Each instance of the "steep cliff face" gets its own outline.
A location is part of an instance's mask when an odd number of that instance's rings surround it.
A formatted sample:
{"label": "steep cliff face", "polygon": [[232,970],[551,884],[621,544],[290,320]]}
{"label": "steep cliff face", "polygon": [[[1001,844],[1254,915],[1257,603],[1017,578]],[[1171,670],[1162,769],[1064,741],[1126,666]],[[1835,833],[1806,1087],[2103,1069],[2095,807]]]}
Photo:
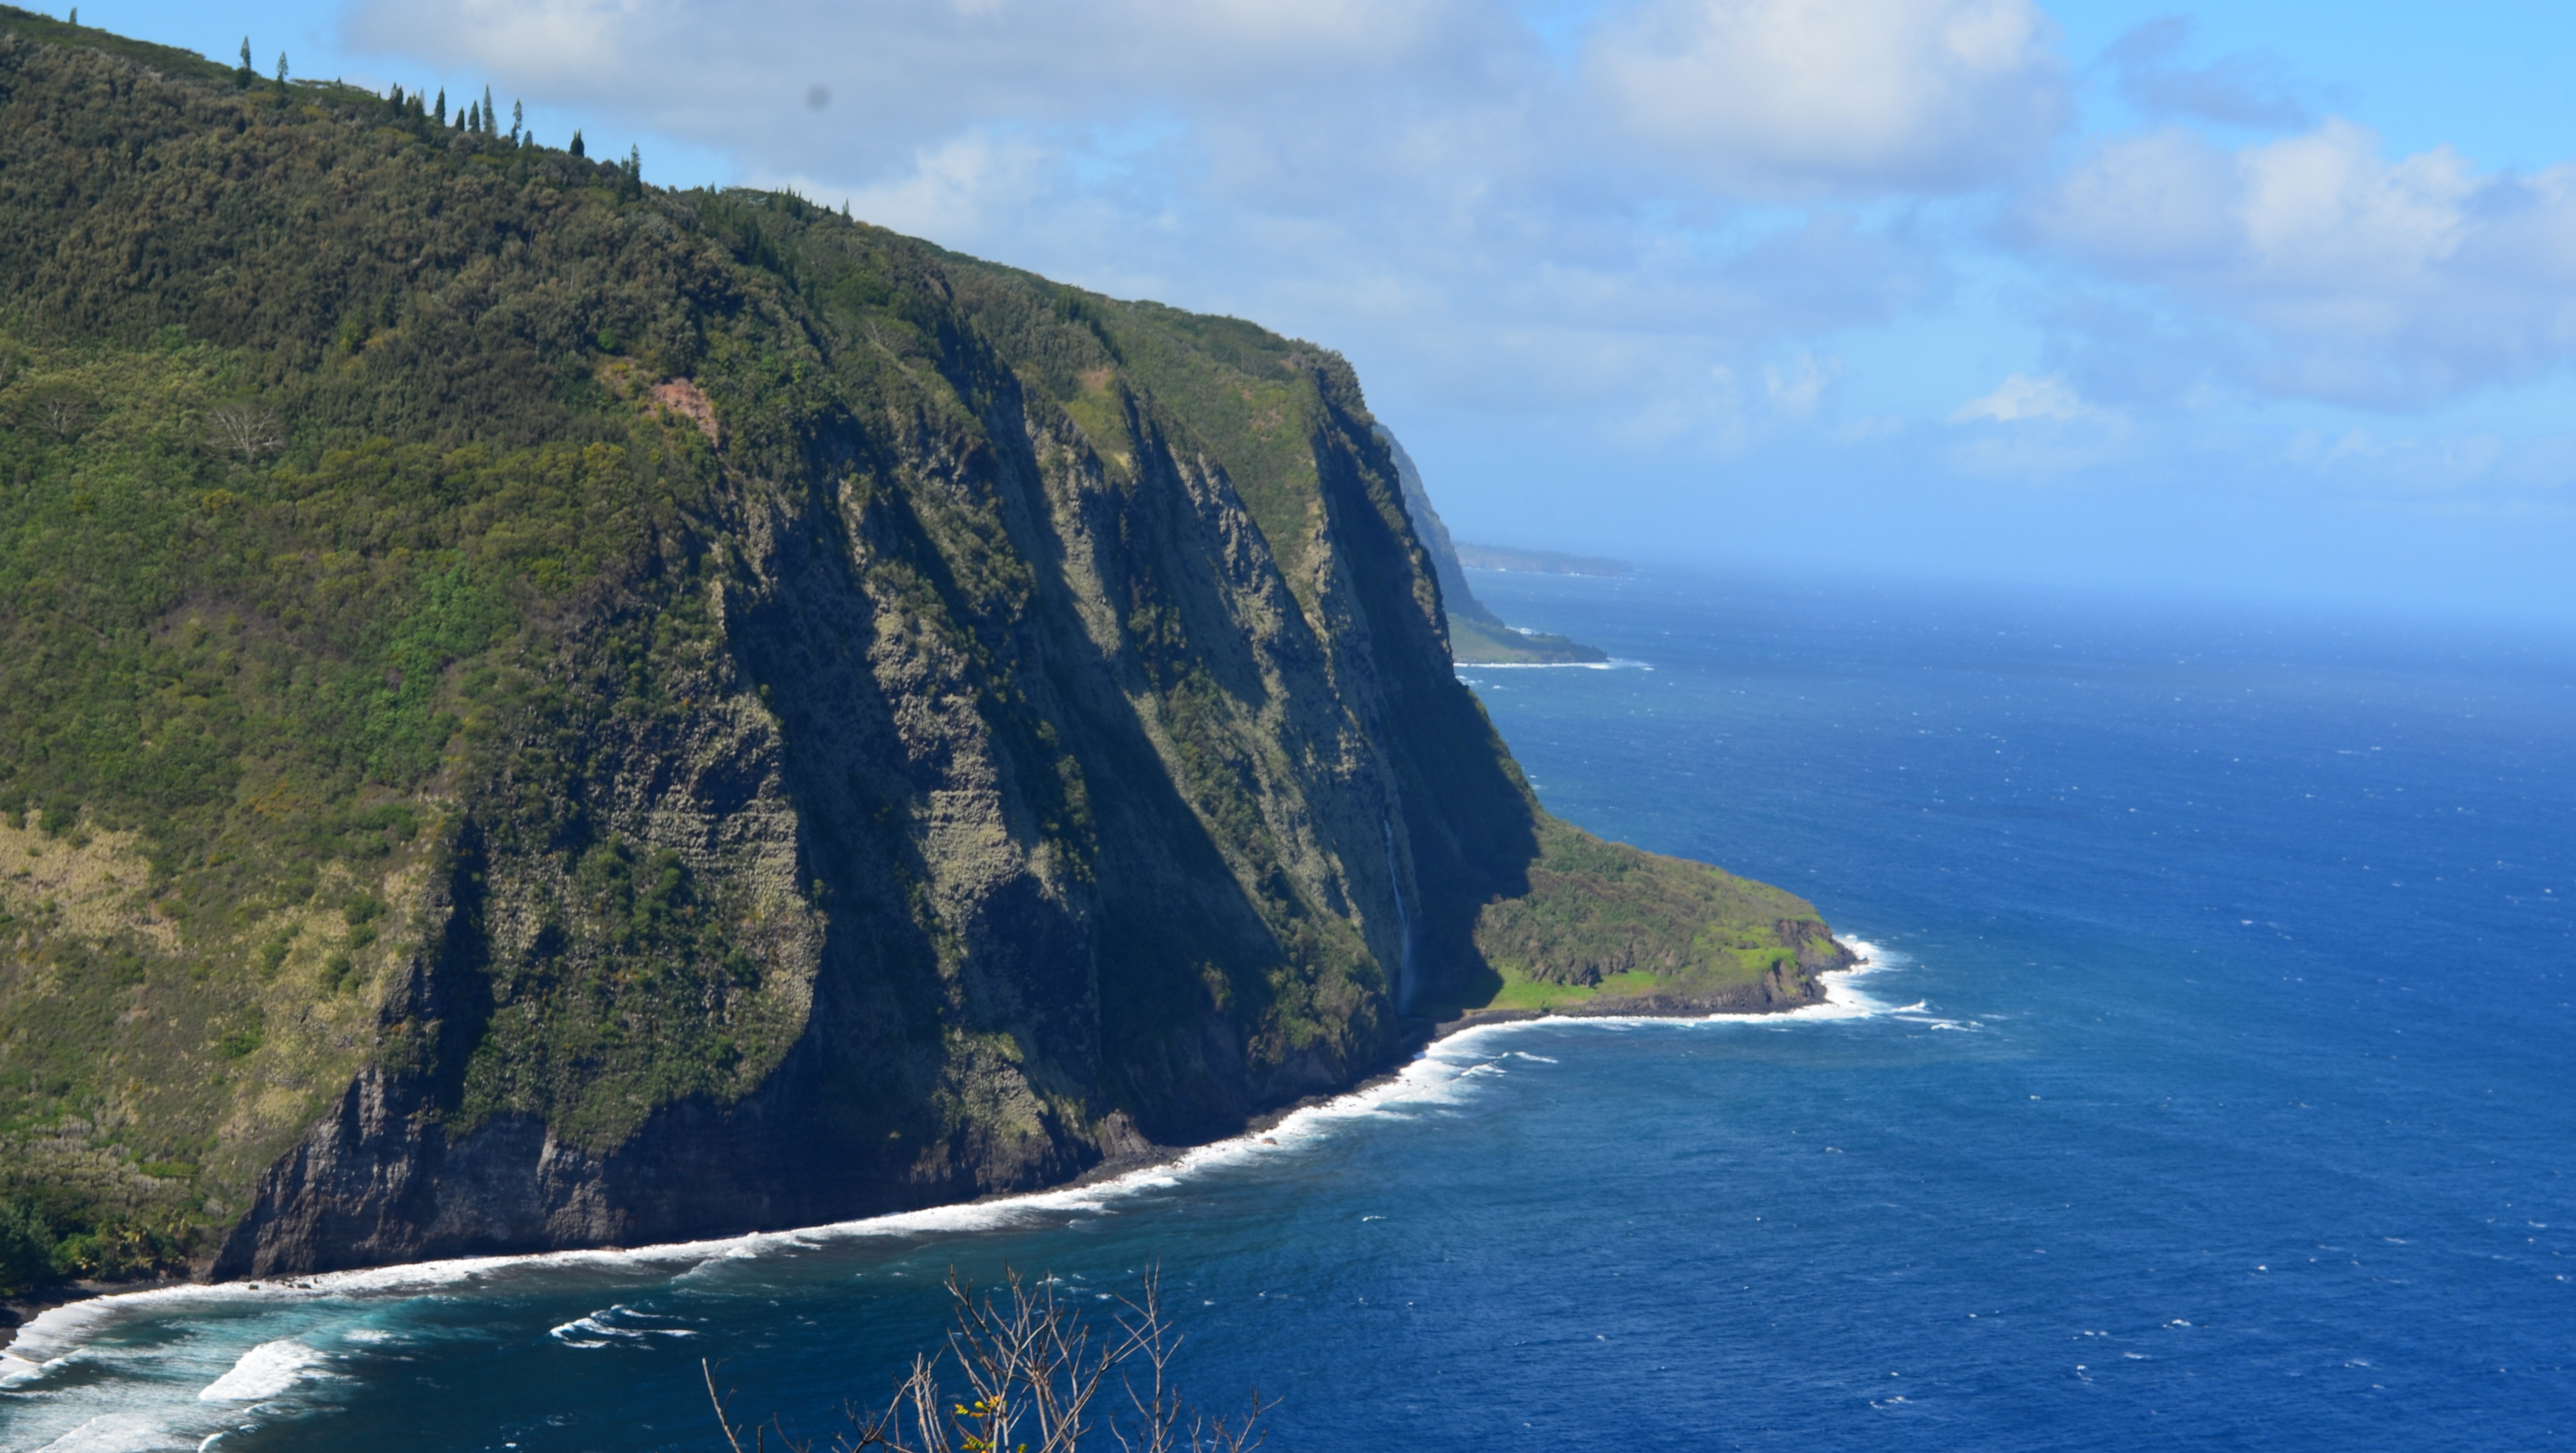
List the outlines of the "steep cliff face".
{"label": "steep cliff face", "polygon": [[0,660],[1,831],[39,866],[0,881],[0,1192],[51,1221],[72,1270],[114,1271],[190,1258],[217,1275],[264,1275],[457,1253],[643,1241],[812,1222],[1049,1184],[1111,1159],[1233,1132],[1259,1110],[1348,1085],[1398,1055],[1409,1020],[1488,1002],[1569,953],[1688,968],[1710,990],[1812,998],[1814,910],[1776,890],[1606,845],[1544,817],[1450,660],[1439,587],[1356,379],[1337,356],[1242,323],[1091,296],[759,193],[655,193],[629,173],[428,120],[373,96],[216,85],[0,33],[1,583],[24,603]]}

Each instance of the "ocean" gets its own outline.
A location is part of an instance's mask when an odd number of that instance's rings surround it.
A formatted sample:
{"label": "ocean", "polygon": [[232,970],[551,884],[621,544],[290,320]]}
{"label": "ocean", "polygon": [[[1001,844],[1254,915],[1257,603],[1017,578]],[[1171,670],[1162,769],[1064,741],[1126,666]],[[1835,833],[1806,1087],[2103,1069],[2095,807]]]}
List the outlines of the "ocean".
{"label": "ocean", "polygon": [[1051,1275],[1060,1294],[1105,1309],[1155,1267],[1185,1340],[1174,1372],[1196,1400],[1226,1411],[1259,1386],[1274,1449],[2031,1448],[2503,1449],[2566,1446],[2576,1432],[2576,1009],[2576,640],[1846,580],[1475,575],[1506,619],[1604,646],[1610,669],[1466,670],[1551,811],[1604,834],[1789,886],[1873,955],[1820,1012],[1715,1022],[1544,1021],[1445,1039],[1394,1083],[1164,1169],[1081,1191],[691,1247],[468,1263],[104,1300],[48,1315],[0,1369],[0,1449],[702,1450],[720,1447],[700,1360],[745,1414],[828,1435],[845,1400],[874,1400],[943,1327],[942,1276]]}

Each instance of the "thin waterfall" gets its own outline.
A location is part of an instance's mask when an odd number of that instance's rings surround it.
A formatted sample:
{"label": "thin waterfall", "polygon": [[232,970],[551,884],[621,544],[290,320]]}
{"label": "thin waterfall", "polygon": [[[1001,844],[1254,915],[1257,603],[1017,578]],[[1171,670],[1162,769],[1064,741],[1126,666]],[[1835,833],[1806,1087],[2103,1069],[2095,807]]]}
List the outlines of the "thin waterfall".
{"label": "thin waterfall", "polygon": [[1396,1007],[1399,1014],[1409,1013],[1413,991],[1415,944],[1413,928],[1401,890],[1401,876],[1390,820],[1382,820],[1390,875],[1390,887],[1394,898],[1400,932],[1400,953],[1396,989]]}

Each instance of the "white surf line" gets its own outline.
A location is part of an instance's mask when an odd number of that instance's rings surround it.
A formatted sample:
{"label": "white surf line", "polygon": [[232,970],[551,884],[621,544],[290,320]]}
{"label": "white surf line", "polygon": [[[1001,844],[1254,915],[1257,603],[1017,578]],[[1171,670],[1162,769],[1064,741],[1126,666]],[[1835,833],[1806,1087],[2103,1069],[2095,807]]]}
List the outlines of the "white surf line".
{"label": "white surf line", "polygon": [[1656,668],[1646,661],[1614,658],[1603,662],[1454,662],[1452,671],[1462,676],[1470,672],[1492,670],[1534,670],[1567,669],[1595,670],[1632,669],[1653,672]]}
{"label": "white surf line", "polygon": [[1440,1039],[1379,1082],[1289,1113],[1271,1127],[1189,1149],[1175,1157],[1097,1182],[798,1228],[630,1248],[584,1249],[437,1260],[375,1268],[209,1284],[188,1284],[88,1299],[47,1310],[22,1326],[0,1358],[0,1388],[28,1381],[80,1349],[86,1328],[166,1304],[309,1300],[336,1296],[395,1295],[448,1289],[515,1269],[642,1270],[669,1264],[677,1277],[724,1262],[753,1259],[768,1251],[818,1247],[841,1241],[1002,1230],[1052,1213],[1104,1211],[1110,1202],[1141,1192],[1174,1187],[1196,1172],[1295,1147],[1338,1122],[1361,1118],[1398,1103],[1437,1102],[1469,1074],[1503,1056],[1471,1052],[1471,1045],[1488,1037],[1546,1026],[1693,1026],[1725,1023],[1755,1025],[1869,1018],[1894,1011],[1854,987],[1852,981],[1901,966],[1876,945],[1849,939],[1860,964],[1817,976],[1826,984],[1826,1002],[1774,1013],[1719,1013],[1701,1017],[1556,1015],[1470,1027]]}
{"label": "white surf line", "polygon": [[208,1284],[190,1284],[87,1299],[48,1310],[26,1324],[0,1359],[0,1387],[29,1380],[80,1349],[87,1330],[103,1322],[167,1305],[294,1301],[358,1295],[397,1295],[441,1290],[522,1269],[646,1270],[667,1263],[681,1275],[715,1263],[755,1258],[767,1251],[815,1247],[839,1241],[923,1234],[959,1234],[1003,1229],[1053,1213],[1094,1211],[1135,1192],[1174,1186],[1196,1171],[1280,1149],[1307,1136],[1327,1120],[1353,1118],[1397,1099],[1434,1097],[1447,1080],[1441,1060],[1425,1054],[1386,1081],[1292,1113],[1268,1129],[1189,1149],[1177,1157],[1094,1183],[791,1229],[621,1249],[582,1249],[439,1260],[384,1267]]}
{"label": "white surf line", "polygon": [[1599,1026],[1623,1029],[1718,1025],[1775,1026],[1805,1022],[1868,1019],[1905,1012],[1864,994],[1852,981],[1899,968],[1909,960],[1857,939],[1844,941],[1861,960],[1851,968],[1818,974],[1827,991],[1824,1002],[1784,1011],[1760,1012],[1724,1011],[1701,1016],[1547,1014],[1537,1018],[1506,1021],[1463,1029],[1439,1042],[1443,1045],[1540,1026]]}

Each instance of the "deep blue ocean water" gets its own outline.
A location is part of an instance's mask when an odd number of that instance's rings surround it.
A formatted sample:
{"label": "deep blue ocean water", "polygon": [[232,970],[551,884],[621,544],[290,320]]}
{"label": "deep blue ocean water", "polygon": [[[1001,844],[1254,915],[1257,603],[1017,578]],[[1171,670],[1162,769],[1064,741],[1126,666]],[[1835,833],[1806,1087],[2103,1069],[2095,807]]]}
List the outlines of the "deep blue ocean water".
{"label": "deep blue ocean water", "polygon": [[2503,1449],[2576,1442],[2576,1009],[2576,641],[1812,582],[1475,577],[1507,618],[1604,645],[1619,668],[1467,672],[1552,810],[1599,832],[1789,885],[1880,956],[1833,1015],[1711,1023],[1539,1023],[1445,1040],[1396,1087],[1158,1176],[1082,1193],[692,1249],[388,1272],[295,1289],[189,1291],[99,1304],[42,1323],[0,1391],[0,1448],[711,1449],[699,1358],[718,1359],[737,1406],[826,1432],[842,1399],[873,1397],[939,1326],[942,1272],[1053,1271],[1074,1297],[1124,1290],[1157,1263],[1189,1339],[1178,1371],[1203,1402],[1280,1395],[1270,1446],[1284,1449],[1969,1448]]}

